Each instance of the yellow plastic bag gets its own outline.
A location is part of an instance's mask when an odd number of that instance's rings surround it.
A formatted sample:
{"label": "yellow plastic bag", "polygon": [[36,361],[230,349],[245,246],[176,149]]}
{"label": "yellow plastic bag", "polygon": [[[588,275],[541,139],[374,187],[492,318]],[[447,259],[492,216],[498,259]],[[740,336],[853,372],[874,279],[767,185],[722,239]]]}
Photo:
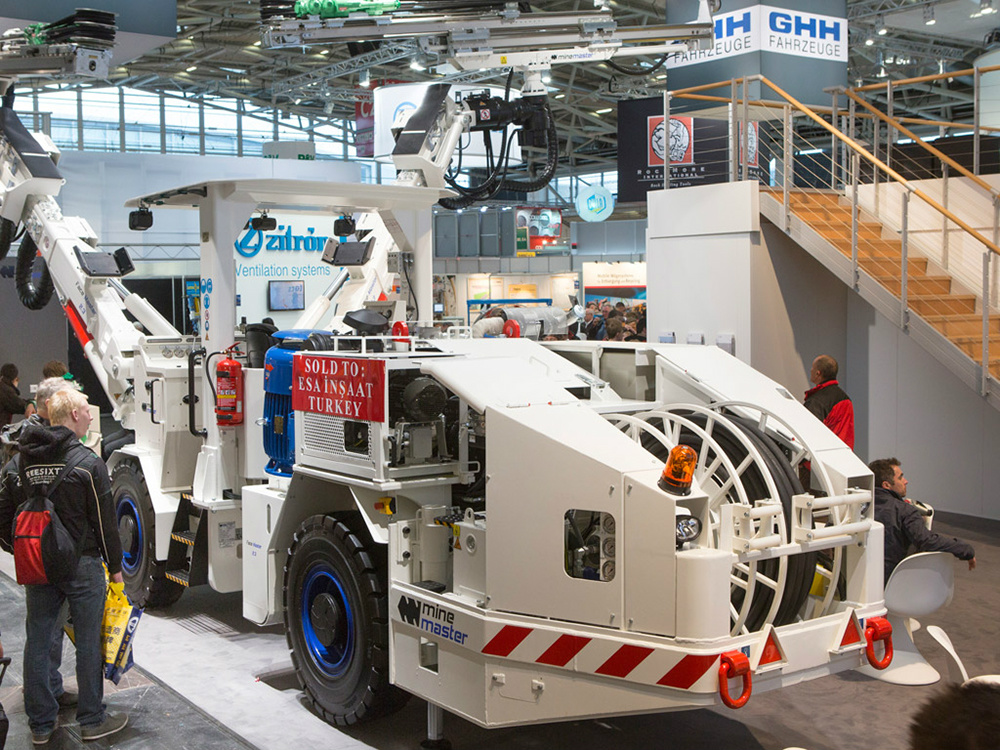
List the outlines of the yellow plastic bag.
{"label": "yellow plastic bag", "polygon": [[133,665],[132,652],[132,642],[142,610],[129,602],[124,592],[124,583],[109,582],[102,626],[102,638],[105,677],[117,685],[123,674]]}

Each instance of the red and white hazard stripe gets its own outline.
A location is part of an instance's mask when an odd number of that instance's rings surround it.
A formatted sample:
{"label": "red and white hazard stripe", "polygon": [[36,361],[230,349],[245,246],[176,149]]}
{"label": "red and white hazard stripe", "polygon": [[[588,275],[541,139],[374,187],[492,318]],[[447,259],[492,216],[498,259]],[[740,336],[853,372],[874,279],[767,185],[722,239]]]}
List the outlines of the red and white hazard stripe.
{"label": "red and white hazard stripe", "polygon": [[721,653],[685,654],[676,650],[657,648],[635,644],[622,644],[618,639],[603,639],[560,633],[555,631],[511,625],[487,625],[486,643],[481,652],[486,655],[563,668],[582,673],[597,674],[649,685],[657,685],[699,692],[714,692],[717,688],[717,667]]}

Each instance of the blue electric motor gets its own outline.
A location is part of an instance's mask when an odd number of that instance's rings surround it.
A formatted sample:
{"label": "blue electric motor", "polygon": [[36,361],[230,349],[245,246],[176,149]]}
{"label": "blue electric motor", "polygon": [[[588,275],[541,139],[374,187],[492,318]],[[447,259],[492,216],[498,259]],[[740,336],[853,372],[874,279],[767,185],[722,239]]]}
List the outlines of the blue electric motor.
{"label": "blue electric motor", "polygon": [[264,361],[264,449],[270,460],[265,468],[266,473],[282,477],[290,477],[295,460],[294,423],[294,413],[292,406],[293,355],[302,348],[301,343],[316,331],[308,329],[289,329],[270,334],[279,343],[268,349]]}

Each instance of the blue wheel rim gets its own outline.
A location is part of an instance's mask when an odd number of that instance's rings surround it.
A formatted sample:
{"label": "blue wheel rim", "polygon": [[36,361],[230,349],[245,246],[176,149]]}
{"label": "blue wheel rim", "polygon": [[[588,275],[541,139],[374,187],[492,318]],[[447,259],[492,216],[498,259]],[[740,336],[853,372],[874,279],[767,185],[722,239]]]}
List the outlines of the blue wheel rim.
{"label": "blue wheel rim", "polygon": [[132,542],[127,548],[123,543],[122,560],[122,568],[125,573],[131,575],[136,573],[141,565],[143,553],[145,548],[144,532],[136,502],[130,494],[124,494],[119,499],[116,510],[116,520],[120,531],[123,523],[132,525],[134,529],[132,536]]}
{"label": "blue wheel rim", "polygon": [[[352,608],[344,588],[337,574],[329,565],[321,564],[311,569],[302,587],[300,615],[305,643],[314,663],[325,676],[332,678],[341,677],[350,665],[355,638],[355,628]],[[313,621],[313,608],[319,598],[329,596],[339,608],[329,643],[324,643],[318,631],[318,624]]]}

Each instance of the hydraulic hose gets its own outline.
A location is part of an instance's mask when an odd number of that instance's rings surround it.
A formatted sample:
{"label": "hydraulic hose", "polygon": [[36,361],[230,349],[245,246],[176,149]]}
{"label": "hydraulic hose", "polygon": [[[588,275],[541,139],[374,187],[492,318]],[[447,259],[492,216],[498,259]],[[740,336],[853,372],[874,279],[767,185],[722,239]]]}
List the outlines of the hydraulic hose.
{"label": "hydraulic hose", "polygon": [[0,219],[0,261],[6,258],[15,239],[17,228],[15,223],[7,219]]}
{"label": "hydraulic hose", "polygon": [[547,155],[545,168],[541,176],[531,181],[524,181],[503,179],[502,189],[525,192],[530,193],[541,189],[548,185],[555,173],[558,163],[558,133],[556,128],[555,121],[547,104],[545,110],[547,122],[546,134],[547,140]]}
{"label": "hydraulic hose", "polygon": [[37,247],[30,235],[25,234],[18,251],[15,272],[15,282],[19,298],[24,306],[32,310],[40,310],[47,305],[55,289],[44,260],[39,259],[41,270],[37,284],[33,277],[36,258],[38,254]]}

